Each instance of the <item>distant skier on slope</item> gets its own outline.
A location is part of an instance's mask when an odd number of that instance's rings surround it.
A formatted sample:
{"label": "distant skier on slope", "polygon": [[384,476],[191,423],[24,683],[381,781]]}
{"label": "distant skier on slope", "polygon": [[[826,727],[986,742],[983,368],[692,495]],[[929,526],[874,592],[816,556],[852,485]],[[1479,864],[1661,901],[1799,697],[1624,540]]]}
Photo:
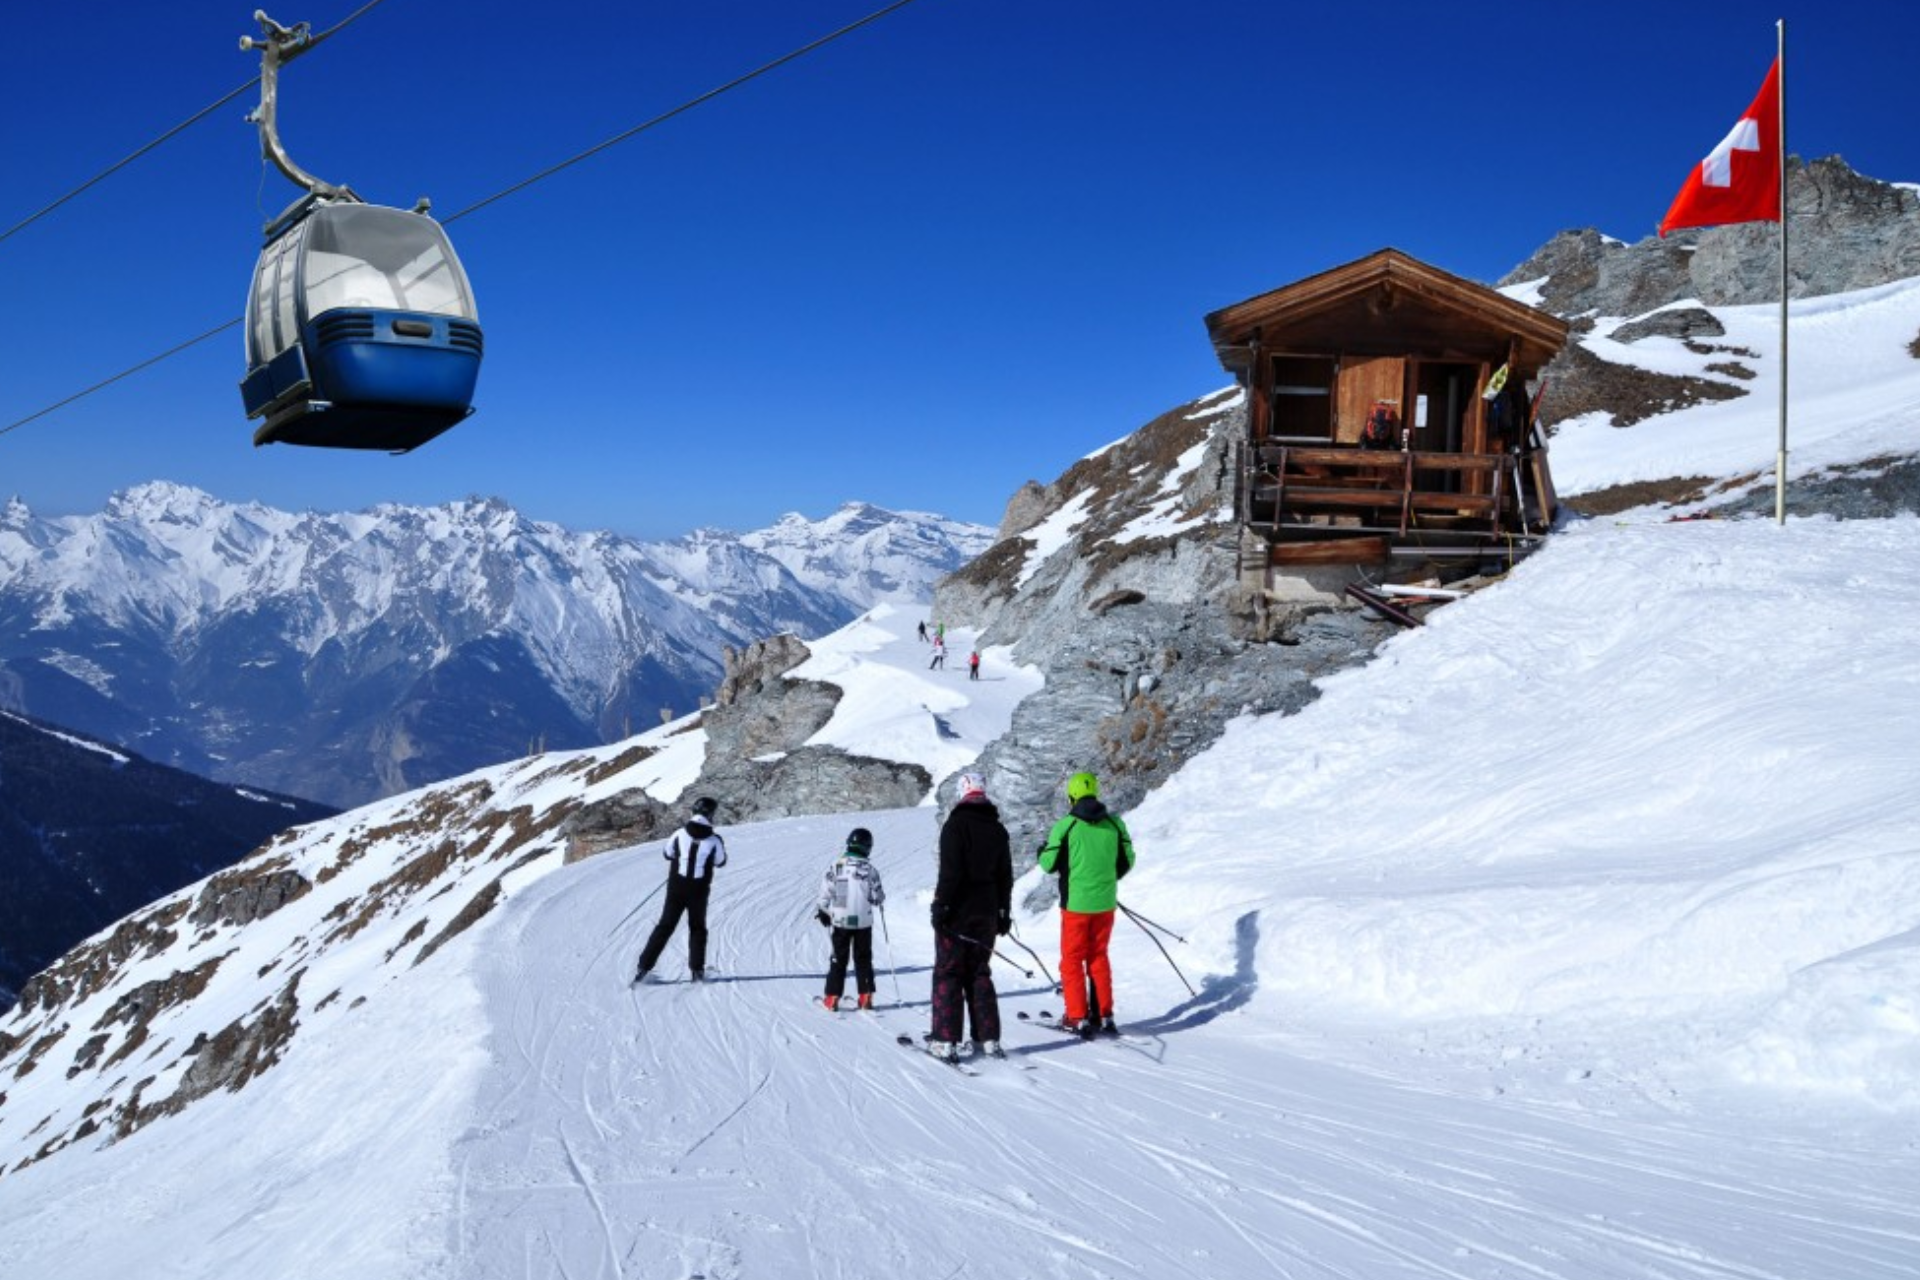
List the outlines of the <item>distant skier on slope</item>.
{"label": "distant skier on slope", "polygon": [[980,651],[976,648],[970,652],[968,663],[969,679],[975,681],[979,679],[981,656]]}
{"label": "distant skier on slope", "polygon": [[1119,1033],[1113,1014],[1113,990],[1108,948],[1118,901],[1117,884],[1133,867],[1135,856],[1127,826],[1100,802],[1098,780],[1093,774],[1080,772],[1069,778],[1065,789],[1072,808],[1054,825],[1039,853],[1038,864],[1043,872],[1059,875],[1061,908],[1060,979],[1065,1004],[1063,1027],[1083,1035]]}
{"label": "distant skier on slope", "polygon": [[884,905],[885,895],[880,873],[869,861],[874,839],[866,828],[856,828],[848,835],[844,851],[826,872],[816,904],[816,920],[831,930],[832,954],[827,974],[823,1002],[828,1010],[836,1010],[842,998],[850,949],[856,974],[857,1003],[860,1009],[872,1009],[876,987],[872,951],[872,932],[876,910]]}
{"label": "distant skier on slope", "polygon": [[714,869],[727,863],[724,842],[711,826],[717,813],[717,800],[703,796],[693,803],[691,815],[685,825],[670,838],[662,854],[670,866],[661,916],[641,953],[634,983],[647,978],[684,915],[688,922],[688,967],[692,981],[704,981],[707,937],[706,916]]}
{"label": "distant skier on slope", "polygon": [[928,1052],[948,1062],[957,1059],[964,1012],[978,1050],[990,1056],[1001,1057],[1001,1022],[991,970],[994,937],[1009,931],[1012,876],[1009,838],[979,774],[967,772],[958,779],[959,799],[940,831],[939,868],[930,916],[936,937]]}
{"label": "distant skier on slope", "polygon": [[932,644],[932,655],[929,665],[930,670],[937,668],[944,669],[946,652],[943,638],[936,637]]}

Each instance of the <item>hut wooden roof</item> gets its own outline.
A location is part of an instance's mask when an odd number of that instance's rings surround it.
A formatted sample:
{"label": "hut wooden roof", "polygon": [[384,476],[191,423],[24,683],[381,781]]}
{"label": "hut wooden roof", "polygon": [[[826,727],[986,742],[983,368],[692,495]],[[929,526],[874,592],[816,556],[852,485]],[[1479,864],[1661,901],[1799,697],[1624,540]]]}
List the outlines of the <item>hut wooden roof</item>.
{"label": "hut wooden roof", "polygon": [[1309,351],[1330,354],[1411,355],[1429,359],[1506,360],[1510,342],[1517,344],[1517,362],[1522,370],[1537,370],[1564,346],[1570,328],[1566,321],[1387,247],[1368,256],[1210,313],[1205,319],[1218,356],[1229,371],[1245,368],[1256,331],[1266,351]]}

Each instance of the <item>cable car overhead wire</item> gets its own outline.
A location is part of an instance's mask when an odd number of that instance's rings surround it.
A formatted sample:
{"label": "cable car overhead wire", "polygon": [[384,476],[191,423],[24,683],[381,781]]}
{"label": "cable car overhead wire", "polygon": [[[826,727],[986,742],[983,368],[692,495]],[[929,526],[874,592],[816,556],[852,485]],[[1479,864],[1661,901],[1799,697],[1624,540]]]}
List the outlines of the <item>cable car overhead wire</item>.
{"label": "cable car overhead wire", "polygon": [[490,204],[505,198],[616,145],[722,95],[910,4],[914,0],[894,0],[894,2],[855,21],[654,117],[475,203],[442,220],[451,223]]}
{"label": "cable car overhead wire", "polygon": [[[519,192],[563,170],[642,133],[912,4],[915,0],[894,0],[881,8],[600,143],[466,207],[441,222],[450,223]],[[237,317],[108,377],[77,393],[0,427],[0,437],[242,324],[244,317]],[[133,159],[231,99],[260,83],[259,76],[127,159]],[[332,28],[308,40],[307,48],[337,32],[385,0],[371,0]],[[56,203],[63,203],[83,187]]]}
{"label": "cable car overhead wire", "polygon": [[1,243],[83,193],[241,95],[259,84],[259,77],[255,77],[205,108],[188,118],[72,190],[0,233]]}
{"label": "cable car overhead wire", "polygon": [[0,428],[0,435],[4,435],[113,384],[209,339],[234,328],[242,323],[242,317],[236,317],[216,327],[104,379],[87,388]]}
{"label": "cable car overhead wire", "polygon": [[[85,192],[235,99],[259,85],[260,77],[256,76],[160,135],[101,172],[0,233],[0,244]],[[365,5],[309,42],[309,47],[339,32],[385,0],[370,0]]]}

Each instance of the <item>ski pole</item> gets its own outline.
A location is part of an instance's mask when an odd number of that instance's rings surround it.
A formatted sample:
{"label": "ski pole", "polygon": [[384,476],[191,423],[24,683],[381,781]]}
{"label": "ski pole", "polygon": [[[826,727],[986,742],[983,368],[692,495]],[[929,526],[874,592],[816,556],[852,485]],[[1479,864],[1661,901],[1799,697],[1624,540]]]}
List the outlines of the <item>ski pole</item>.
{"label": "ski pole", "polygon": [[660,885],[643,898],[633,909],[614,926],[607,936],[611,938],[649,902],[663,889],[667,881],[663,880]]}
{"label": "ski pole", "polygon": [[1192,995],[1196,997],[1198,993],[1180,970],[1157,936],[1142,923],[1133,912],[1123,907],[1120,909],[1143,930],[1161,951],[1163,955]]}
{"label": "ski pole", "polygon": [[1149,926],[1184,944],[1188,941],[1185,938],[1145,917],[1122,904],[1117,904],[1120,910],[1136,922],[1145,926]]}
{"label": "ski pole", "polygon": [[985,943],[966,935],[953,931],[952,936],[966,943],[989,950],[994,957],[1013,967],[1028,978],[1034,976],[1033,971],[1027,969],[1019,963],[1012,960],[996,949],[991,948]]}
{"label": "ski pole", "polygon": [[890,932],[887,926],[886,916],[883,905],[878,910],[882,924],[883,936],[887,946],[888,962],[896,997],[896,1006],[903,1003],[899,987],[897,968],[891,947]]}
{"label": "ski pole", "polygon": [[1061,984],[1047,969],[1042,958],[1015,935],[1010,933],[1006,936],[1035,960],[1041,972],[1057,990],[1061,990]]}

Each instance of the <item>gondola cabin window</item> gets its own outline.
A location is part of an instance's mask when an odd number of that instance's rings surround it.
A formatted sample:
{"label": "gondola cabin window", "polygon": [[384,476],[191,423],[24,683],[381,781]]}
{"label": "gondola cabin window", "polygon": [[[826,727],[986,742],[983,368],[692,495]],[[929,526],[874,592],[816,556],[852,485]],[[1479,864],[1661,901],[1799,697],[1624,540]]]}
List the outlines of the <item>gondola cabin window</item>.
{"label": "gondola cabin window", "polygon": [[284,236],[263,253],[256,267],[253,290],[252,325],[249,335],[251,346],[251,364],[262,364],[299,342],[299,332],[296,314],[295,266],[306,228],[304,222]]}
{"label": "gondola cabin window", "polygon": [[314,317],[338,308],[364,308],[477,318],[471,290],[438,225],[422,216],[376,206],[349,206],[324,209],[314,215],[308,238],[305,267],[307,316]]}

